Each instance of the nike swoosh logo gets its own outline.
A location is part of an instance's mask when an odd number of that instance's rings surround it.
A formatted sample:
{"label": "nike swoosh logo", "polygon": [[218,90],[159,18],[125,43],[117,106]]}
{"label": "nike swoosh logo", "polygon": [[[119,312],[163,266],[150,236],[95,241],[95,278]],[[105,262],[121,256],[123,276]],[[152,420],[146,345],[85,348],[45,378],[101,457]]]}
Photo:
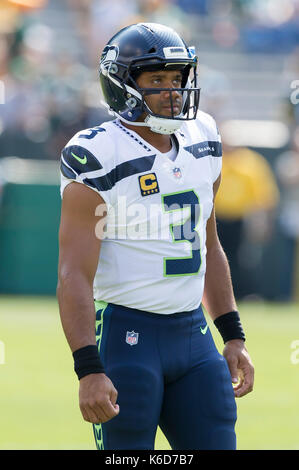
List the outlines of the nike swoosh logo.
{"label": "nike swoosh logo", "polygon": [[81,158],[73,153],[74,152],[71,152],[72,156],[83,165],[87,163],[87,158],[85,154],[84,158]]}
{"label": "nike swoosh logo", "polygon": [[207,324],[204,328],[200,327],[200,330],[203,335],[205,335],[208,329],[208,325]]}

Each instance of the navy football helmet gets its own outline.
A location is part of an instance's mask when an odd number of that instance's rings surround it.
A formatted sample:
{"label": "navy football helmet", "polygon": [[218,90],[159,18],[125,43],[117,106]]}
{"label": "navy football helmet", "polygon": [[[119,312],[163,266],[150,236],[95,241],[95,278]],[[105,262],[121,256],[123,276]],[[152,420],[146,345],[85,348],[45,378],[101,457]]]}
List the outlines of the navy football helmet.
{"label": "navy football helmet", "polygon": [[[139,23],[124,28],[111,38],[103,51],[100,62],[100,82],[106,103],[111,112],[127,123],[139,126],[149,126],[153,131],[163,134],[170,134],[178,130],[183,121],[195,119],[197,114],[199,102],[200,90],[197,86],[197,74],[196,70],[198,61],[194,48],[187,47],[185,43],[173,29],[156,23]],[[180,70],[182,74],[181,88],[140,88],[135,81],[139,74],[145,71],[164,70]],[[183,102],[181,113],[177,115],[173,112],[173,106],[172,93],[169,93],[172,111],[171,116],[166,117],[155,113],[150,109],[145,100],[146,96],[153,93],[159,93],[163,91],[177,91],[182,94]],[[147,113],[143,122],[137,121],[143,113]]]}

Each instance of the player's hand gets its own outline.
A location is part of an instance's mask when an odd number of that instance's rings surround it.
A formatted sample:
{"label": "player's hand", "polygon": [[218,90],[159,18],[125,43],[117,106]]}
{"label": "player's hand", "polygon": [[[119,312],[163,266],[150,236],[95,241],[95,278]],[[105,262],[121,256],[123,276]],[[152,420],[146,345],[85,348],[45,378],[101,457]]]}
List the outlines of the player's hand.
{"label": "player's hand", "polygon": [[101,373],[90,374],[80,379],[79,400],[80,409],[84,420],[94,424],[104,423],[116,416],[119,412],[119,407],[116,403],[118,393],[111,381],[105,374]]}
{"label": "player's hand", "polygon": [[247,350],[243,340],[234,339],[236,340],[231,340],[226,343],[224,349],[223,354],[228,364],[232,379],[232,383],[237,385],[234,385],[234,389],[235,397],[241,397],[245,395],[253,390],[254,376],[254,368]]}

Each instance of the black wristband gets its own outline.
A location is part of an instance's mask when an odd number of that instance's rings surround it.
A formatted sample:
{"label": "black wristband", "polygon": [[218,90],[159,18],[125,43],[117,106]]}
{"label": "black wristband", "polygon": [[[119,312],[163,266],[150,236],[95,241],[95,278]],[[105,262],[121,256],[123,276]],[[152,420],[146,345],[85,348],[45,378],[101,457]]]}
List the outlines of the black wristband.
{"label": "black wristband", "polygon": [[74,369],[77,375],[79,380],[83,377],[90,374],[97,373],[104,373],[104,368],[102,364],[99,356],[98,349],[96,345],[88,345],[77,350],[73,352],[74,364]]}
{"label": "black wristband", "polygon": [[214,320],[214,323],[222,337],[225,344],[228,340],[236,339],[240,339],[245,341],[245,335],[240,319],[238,311],[233,311],[222,315],[218,317]]}

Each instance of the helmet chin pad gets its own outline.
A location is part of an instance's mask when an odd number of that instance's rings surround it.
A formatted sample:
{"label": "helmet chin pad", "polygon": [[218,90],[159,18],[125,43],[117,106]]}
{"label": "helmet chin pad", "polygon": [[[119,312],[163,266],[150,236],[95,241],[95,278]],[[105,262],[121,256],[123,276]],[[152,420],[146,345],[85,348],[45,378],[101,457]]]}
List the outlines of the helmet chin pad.
{"label": "helmet chin pad", "polygon": [[144,123],[154,132],[165,135],[169,135],[172,134],[180,128],[183,122],[183,121],[161,118],[149,115],[145,118]]}
{"label": "helmet chin pad", "polygon": [[114,112],[113,114],[119,117],[121,121],[123,121],[128,124],[138,127],[148,127],[154,132],[160,134],[166,135],[170,135],[176,132],[182,126],[183,122],[182,120],[176,120],[156,117],[151,115],[147,115],[143,122],[137,121],[130,121],[121,116]]}

